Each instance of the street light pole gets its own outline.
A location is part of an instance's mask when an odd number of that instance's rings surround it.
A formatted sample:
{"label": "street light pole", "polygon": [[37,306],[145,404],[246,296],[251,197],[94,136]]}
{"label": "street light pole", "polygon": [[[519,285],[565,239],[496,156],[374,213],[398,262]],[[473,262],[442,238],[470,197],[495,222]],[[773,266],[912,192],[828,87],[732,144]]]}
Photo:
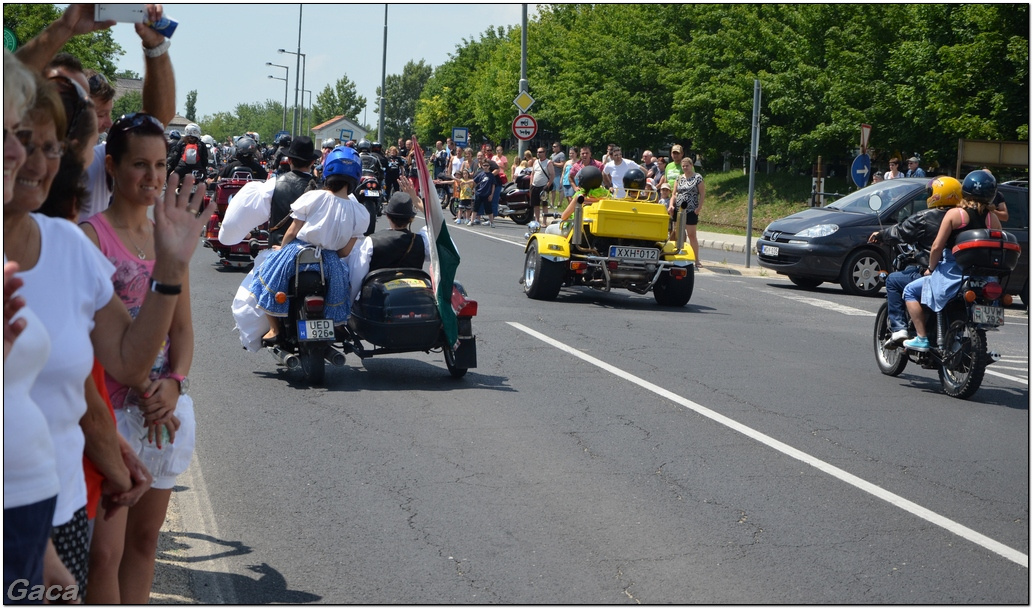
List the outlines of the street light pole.
{"label": "street light pole", "polygon": [[306,55],[300,52],[300,28],[299,31],[299,52],[288,51],[284,49],[278,49],[278,53],[283,54],[292,54],[298,57],[297,65],[299,65],[301,74],[300,85],[298,77],[295,78],[295,98],[294,119],[292,125],[292,129],[297,135],[300,127],[299,118],[299,114],[298,97],[300,92],[304,89],[305,79],[305,65]]}
{"label": "street light pole", "polygon": [[266,66],[280,67],[285,69],[285,77],[283,78],[274,77],[270,75],[269,78],[272,78],[285,81],[285,86],[282,124],[281,131],[286,130],[286,111],[288,90],[289,74],[289,67],[287,66],[266,62]]}
{"label": "street light pole", "polygon": [[[303,89],[302,92],[302,104],[303,108],[302,131],[307,132],[304,125],[306,116],[309,122],[308,128],[311,129],[311,107],[312,91]],[[305,94],[308,93],[308,105],[305,104]]]}

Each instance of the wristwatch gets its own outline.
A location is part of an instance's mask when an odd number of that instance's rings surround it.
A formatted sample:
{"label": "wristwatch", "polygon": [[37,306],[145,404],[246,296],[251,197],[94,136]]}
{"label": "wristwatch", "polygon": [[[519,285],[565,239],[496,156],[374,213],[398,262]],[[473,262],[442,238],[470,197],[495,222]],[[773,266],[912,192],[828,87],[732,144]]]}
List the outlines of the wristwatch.
{"label": "wristwatch", "polygon": [[186,395],[189,389],[190,382],[188,378],[182,375],[175,373],[170,373],[169,377],[178,382],[180,387],[180,395]]}

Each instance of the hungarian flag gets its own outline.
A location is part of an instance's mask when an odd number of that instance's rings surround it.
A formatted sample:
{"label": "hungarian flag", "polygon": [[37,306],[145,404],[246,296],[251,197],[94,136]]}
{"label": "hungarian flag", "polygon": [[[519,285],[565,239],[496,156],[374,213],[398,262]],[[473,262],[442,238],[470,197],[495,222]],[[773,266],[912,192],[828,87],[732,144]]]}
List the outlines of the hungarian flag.
{"label": "hungarian flag", "polygon": [[450,237],[439,199],[427,167],[421,148],[414,134],[412,140],[419,183],[419,190],[424,199],[425,219],[432,246],[430,250],[430,271],[438,310],[441,317],[446,338],[455,350],[458,346],[458,332],[456,311],[453,307],[452,297],[456,270],[460,262],[460,257]]}

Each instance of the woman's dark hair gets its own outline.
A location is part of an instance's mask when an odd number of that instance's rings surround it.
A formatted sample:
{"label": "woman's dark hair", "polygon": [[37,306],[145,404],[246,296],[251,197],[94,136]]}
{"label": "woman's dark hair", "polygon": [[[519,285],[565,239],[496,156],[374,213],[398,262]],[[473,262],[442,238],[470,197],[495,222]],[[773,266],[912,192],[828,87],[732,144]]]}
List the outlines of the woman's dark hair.
{"label": "woman's dark hair", "polygon": [[82,177],[84,170],[80,156],[73,149],[67,149],[61,159],[59,169],[53,181],[45,201],[38,211],[46,216],[67,219],[77,223],[82,202],[88,197],[88,192],[82,182]]}
{"label": "woman's dark hair", "polygon": [[[331,192],[336,192],[340,190],[345,186],[350,186],[350,179],[343,175],[338,174],[336,175],[331,175],[325,179],[325,189]],[[351,193],[350,187],[348,192]]]}
{"label": "woman's dark hair", "polygon": [[143,135],[159,137],[167,148],[167,142],[165,138],[164,127],[158,119],[146,113],[139,112],[121,116],[111,127],[108,132],[105,151],[106,155],[112,156],[116,164],[121,161],[128,149],[129,135]]}

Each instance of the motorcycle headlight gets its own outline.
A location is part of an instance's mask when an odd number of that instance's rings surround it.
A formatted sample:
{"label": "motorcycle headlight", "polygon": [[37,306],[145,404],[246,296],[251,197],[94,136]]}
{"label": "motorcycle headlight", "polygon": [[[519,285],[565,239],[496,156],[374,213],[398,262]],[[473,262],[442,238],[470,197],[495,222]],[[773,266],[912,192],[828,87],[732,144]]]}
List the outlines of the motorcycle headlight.
{"label": "motorcycle headlight", "polygon": [[821,224],[806,229],[796,234],[795,237],[811,238],[826,237],[835,233],[839,229],[838,225],[832,224]]}

